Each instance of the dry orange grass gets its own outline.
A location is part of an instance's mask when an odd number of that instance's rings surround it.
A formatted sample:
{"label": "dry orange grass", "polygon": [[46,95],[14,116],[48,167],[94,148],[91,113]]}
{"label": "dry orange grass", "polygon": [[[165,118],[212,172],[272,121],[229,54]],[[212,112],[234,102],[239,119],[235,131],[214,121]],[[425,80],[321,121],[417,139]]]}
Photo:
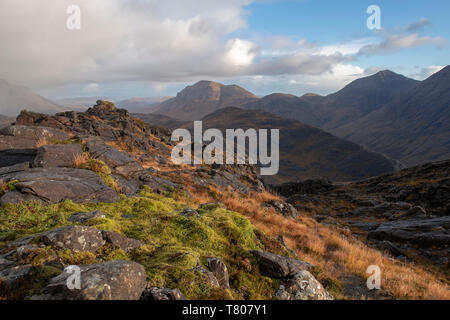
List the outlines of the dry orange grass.
{"label": "dry orange grass", "polygon": [[75,154],[73,158],[73,167],[78,168],[82,166],[82,165],[86,163],[90,160],[89,156],[85,153],[81,154]]}
{"label": "dry orange grass", "polygon": [[394,299],[450,299],[449,282],[443,275],[432,273],[412,263],[401,262],[390,258],[379,251],[368,247],[359,241],[352,239],[340,231],[330,227],[322,225],[313,220],[301,214],[299,218],[295,220],[283,217],[270,208],[266,208],[263,204],[266,201],[279,198],[269,193],[253,193],[243,198],[237,193],[230,190],[223,192],[216,189],[210,189],[209,191],[197,192],[193,190],[191,193],[195,199],[188,200],[189,204],[221,201],[231,210],[239,212],[247,216],[254,226],[270,236],[277,237],[281,234],[289,247],[295,250],[299,258],[319,266],[332,276],[338,278],[344,275],[352,274],[358,276],[363,280],[367,278],[366,271],[369,265],[378,265],[382,272],[382,288],[390,294]]}

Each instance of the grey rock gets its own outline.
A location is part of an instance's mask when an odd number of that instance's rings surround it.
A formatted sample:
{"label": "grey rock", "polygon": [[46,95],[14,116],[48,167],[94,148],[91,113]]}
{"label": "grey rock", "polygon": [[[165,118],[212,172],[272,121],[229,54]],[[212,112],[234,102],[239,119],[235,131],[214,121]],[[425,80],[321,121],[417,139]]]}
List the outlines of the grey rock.
{"label": "grey rock", "polygon": [[18,180],[16,187],[21,195],[15,193],[13,197],[7,193],[0,199],[0,204],[39,199],[40,200],[47,203],[57,203],[66,200],[71,200],[77,203],[95,203],[102,202],[109,203],[118,202],[120,198],[115,191],[105,185],[103,181],[98,175],[93,172],[88,170],[68,168],[36,168],[28,170],[0,175],[0,179],[8,181],[13,180]]}
{"label": "grey rock", "polygon": [[154,287],[148,287],[150,288],[146,288],[141,297],[140,300],[146,300],[144,301],[154,300],[159,301],[170,300],[174,301],[175,300],[187,300],[183,294],[177,289],[160,288]]}
{"label": "grey rock", "polygon": [[80,266],[81,274],[81,288],[70,290],[67,285],[68,279],[73,273],[65,271],[60,275],[50,280],[50,282],[42,291],[46,297],[55,300],[138,300],[141,296],[147,286],[145,270],[143,266],[134,262],[117,260],[98,264]]}
{"label": "grey rock", "polygon": [[296,274],[294,277],[283,284],[276,293],[274,297],[277,300],[334,300],[333,296],[327,292],[323,286],[316,280],[312,274],[305,270],[303,270]]}
{"label": "grey rock", "polygon": [[123,250],[127,252],[140,247],[144,244],[141,241],[134,239],[127,238],[127,237],[119,233],[111,231],[102,231],[103,240],[107,243],[111,243],[113,247],[122,249]]}
{"label": "grey rock", "polygon": [[101,231],[94,228],[82,226],[69,226],[52,230],[45,232],[38,236],[39,241],[47,245],[79,252],[83,251],[96,252],[104,243]]}
{"label": "grey rock", "polygon": [[80,223],[84,223],[92,219],[99,218],[105,218],[105,216],[104,212],[100,210],[95,210],[97,211],[85,212],[75,213],[70,216],[67,220],[71,222]]}
{"label": "grey rock", "polygon": [[293,276],[303,270],[308,270],[313,266],[307,262],[290,258],[285,256],[282,256],[262,251],[249,251],[257,259],[259,267],[260,273],[265,276],[276,278],[288,278]]}
{"label": "grey rock", "polygon": [[21,266],[17,266],[13,267],[0,271],[0,287],[6,288],[8,290],[14,290],[21,286],[21,284],[29,278],[32,272],[32,265],[23,265]]}
{"label": "grey rock", "polygon": [[276,211],[286,217],[292,218],[296,219],[298,215],[298,211],[290,204],[286,202],[278,200],[272,200],[265,203],[266,206],[274,208]]}
{"label": "grey rock", "polygon": [[75,159],[78,155],[80,157],[84,154],[80,144],[58,144],[56,145],[47,145],[43,146],[38,149],[36,157],[33,163],[33,167],[42,167],[46,168],[53,167],[72,167]]}
{"label": "grey rock", "polygon": [[221,260],[217,258],[212,257],[206,259],[208,264],[208,268],[214,275],[218,281],[221,288],[228,289],[230,289],[229,280],[229,275],[228,270],[224,262]]}

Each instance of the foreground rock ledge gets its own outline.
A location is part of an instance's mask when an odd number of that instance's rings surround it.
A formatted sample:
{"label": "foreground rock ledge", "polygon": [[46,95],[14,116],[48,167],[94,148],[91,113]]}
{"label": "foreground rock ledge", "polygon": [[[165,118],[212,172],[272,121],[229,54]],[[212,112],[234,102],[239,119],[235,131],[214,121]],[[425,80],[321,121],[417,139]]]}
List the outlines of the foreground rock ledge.
{"label": "foreground rock ledge", "polygon": [[81,272],[81,289],[70,290],[67,285],[69,278],[72,274],[65,271],[60,275],[50,280],[50,283],[43,290],[43,295],[31,297],[34,300],[139,300],[147,285],[145,270],[143,266],[137,263],[128,261],[117,260],[98,264],[80,266]]}

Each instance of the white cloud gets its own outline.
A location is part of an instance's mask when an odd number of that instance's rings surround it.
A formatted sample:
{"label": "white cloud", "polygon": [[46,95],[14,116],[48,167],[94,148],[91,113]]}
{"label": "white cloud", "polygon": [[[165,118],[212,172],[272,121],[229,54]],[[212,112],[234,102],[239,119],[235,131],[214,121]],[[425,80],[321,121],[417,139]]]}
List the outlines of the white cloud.
{"label": "white cloud", "polygon": [[417,73],[411,74],[410,77],[411,77],[418,80],[423,80],[442,70],[446,66],[441,66],[431,65],[426,67],[420,68],[420,69]]}
{"label": "white cloud", "polygon": [[83,92],[86,93],[94,93],[99,91],[99,85],[96,83],[91,83],[87,85],[83,88]]}

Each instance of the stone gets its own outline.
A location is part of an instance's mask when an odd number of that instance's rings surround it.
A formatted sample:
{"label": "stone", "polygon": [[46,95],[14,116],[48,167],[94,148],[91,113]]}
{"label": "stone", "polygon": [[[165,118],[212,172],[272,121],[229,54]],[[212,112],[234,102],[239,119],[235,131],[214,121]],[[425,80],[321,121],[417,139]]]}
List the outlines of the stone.
{"label": "stone", "polygon": [[182,216],[190,218],[188,217],[195,217],[199,218],[200,216],[200,215],[196,210],[188,208],[186,208],[186,210],[185,208],[181,214]]}
{"label": "stone", "polygon": [[127,261],[116,260],[106,262],[101,264],[85,265],[80,266],[80,270],[81,288],[70,290],[67,285],[68,280],[72,273],[65,271],[60,275],[51,279],[48,285],[43,289],[43,293],[48,299],[57,300],[139,300],[147,285],[146,278],[146,273],[144,267],[138,263]]}
{"label": "stone", "polygon": [[59,228],[45,232],[38,236],[39,241],[47,245],[63,249],[67,249],[78,252],[84,251],[95,252],[104,244],[102,233],[100,230],[94,228],[82,226],[69,226],[65,227]]}
{"label": "stone", "polygon": [[443,247],[450,244],[450,235],[449,231],[450,225],[450,216],[428,219],[416,219],[392,221],[383,223],[375,230],[370,232],[367,239],[380,240],[414,243],[422,247],[436,246]]}
{"label": "stone", "polygon": [[127,237],[119,233],[111,231],[102,231],[103,240],[107,243],[111,243],[114,248],[119,248],[127,252],[133,250],[142,246],[143,244],[141,241],[134,239],[127,238]]}
{"label": "stone", "polygon": [[279,288],[274,297],[277,300],[334,300],[333,296],[327,292],[325,288],[318,282],[310,272],[303,270],[298,273],[291,279],[287,281]]}
{"label": "stone", "polygon": [[209,286],[217,288],[221,288],[221,286],[218,280],[215,276],[211,271],[205,269],[199,265],[192,269],[196,271],[197,271],[203,275],[205,281]]}
{"label": "stone", "polygon": [[0,271],[0,289],[5,289],[11,291],[16,289],[23,285],[23,282],[27,280],[30,276],[32,272],[32,265],[22,265],[13,267]]}
{"label": "stone", "polygon": [[28,170],[0,175],[0,178],[6,181],[19,180],[15,185],[20,195],[16,192],[12,198],[7,192],[0,200],[0,204],[11,203],[16,203],[20,201],[34,200],[38,199],[46,203],[57,203],[66,200],[71,200],[77,203],[112,203],[120,201],[120,198],[116,192],[107,186],[99,176],[93,172],[88,170],[69,168],[34,168]]}
{"label": "stone", "polygon": [[206,258],[208,264],[208,268],[214,275],[218,281],[221,288],[228,289],[230,289],[229,280],[229,275],[228,270],[224,262],[221,260],[217,258],[211,257],[213,258]]}
{"label": "stone", "polygon": [[75,213],[70,216],[67,220],[71,222],[80,223],[84,223],[90,220],[97,218],[104,218],[106,217],[103,211],[99,210],[95,210],[97,211],[85,212]]}
{"label": "stone", "polygon": [[154,287],[148,287],[150,288],[146,288],[141,297],[140,300],[146,300],[144,301],[154,300],[158,301],[171,300],[187,300],[181,292],[177,289],[160,288]]}
{"label": "stone", "polygon": [[84,154],[80,144],[58,144],[56,145],[46,145],[41,147],[37,150],[37,154],[33,162],[33,167],[41,167],[45,168],[54,167],[72,167],[77,156],[80,157]]}
{"label": "stone", "polygon": [[129,177],[135,172],[144,170],[142,169],[144,168],[127,153],[122,152],[113,147],[106,144],[101,138],[95,137],[91,137],[86,140],[86,147],[92,157],[96,159],[104,161],[113,171],[125,177]]}
{"label": "stone", "polygon": [[263,251],[249,251],[257,260],[259,267],[260,273],[265,276],[276,278],[288,278],[293,276],[303,270],[308,270],[313,266],[307,262],[290,258],[285,256],[282,256]]}
{"label": "stone", "polygon": [[272,207],[273,208],[279,213],[286,217],[292,218],[294,219],[298,217],[298,211],[290,204],[286,202],[278,200],[271,200],[267,202],[264,204],[268,207]]}

